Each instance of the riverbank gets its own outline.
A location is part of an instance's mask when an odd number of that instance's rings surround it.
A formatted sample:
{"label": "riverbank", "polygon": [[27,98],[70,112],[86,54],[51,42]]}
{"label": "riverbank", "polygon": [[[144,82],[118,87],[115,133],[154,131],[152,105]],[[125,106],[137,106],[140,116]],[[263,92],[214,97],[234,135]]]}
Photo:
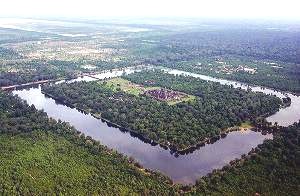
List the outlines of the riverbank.
{"label": "riverbank", "polygon": [[[228,133],[226,137],[217,141],[213,145],[209,144],[193,152],[183,156],[175,157],[173,152],[161,148],[158,144],[150,145],[144,142],[133,134],[124,134],[122,130],[110,127],[105,123],[98,119],[90,115],[85,115],[90,112],[79,111],[57,103],[51,98],[46,98],[41,92],[40,88],[32,88],[25,90],[16,90],[12,93],[19,96],[30,104],[34,104],[36,108],[44,110],[52,118],[68,122],[78,130],[87,135],[120,153],[134,158],[146,168],[157,170],[170,177],[175,183],[184,184],[194,184],[197,179],[213,171],[213,169],[221,168],[231,160],[240,159],[242,154],[246,154],[258,145],[263,143],[263,140],[273,138],[271,134],[261,135],[263,134],[247,130],[242,132],[236,131]],[[290,108],[295,108],[298,98],[293,98]],[[279,117],[286,113],[281,111],[276,113]],[[287,122],[294,123],[293,118]],[[114,77],[114,74],[109,75]]]}
{"label": "riverbank", "polygon": [[77,78],[81,78],[85,76],[98,80],[102,79],[95,76],[108,73],[119,72],[125,72],[128,70],[138,71],[137,70],[152,68],[151,67],[143,65],[136,65],[138,66],[133,66],[122,68],[118,68],[107,70],[97,71],[86,73],[81,73],[71,78],[60,78],[45,80],[33,81],[28,83],[11,85],[9,86],[3,86],[2,85],[1,90],[8,91],[13,90],[19,88],[23,88],[30,87],[34,85],[36,85],[54,82],[63,81],[71,81]]}
{"label": "riverbank", "polygon": [[[240,126],[227,128],[219,133],[218,135],[208,138],[206,138],[203,140],[194,145],[189,146],[181,149],[170,143],[166,141],[162,142],[155,140],[150,139],[135,131],[124,127],[105,118],[104,118],[99,114],[93,113],[89,111],[85,110],[74,105],[63,100],[61,100],[53,95],[46,92],[42,90],[42,93],[51,98],[62,104],[63,104],[71,108],[74,108],[81,112],[85,114],[90,114],[95,118],[101,120],[106,123],[109,127],[110,126],[117,128],[121,131],[124,132],[129,132],[133,137],[137,137],[138,138],[144,142],[153,145],[158,145],[162,148],[166,150],[170,149],[170,151],[175,157],[180,155],[184,155],[192,153],[196,150],[206,145],[207,144],[212,144],[219,140],[219,139],[224,138],[228,135],[228,133],[235,131],[241,131],[245,129],[254,130],[255,130],[259,132],[262,131],[256,127],[256,128],[252,125],[250,125],[244,122]],[[273,133],[269,131],[268,133]],[[269,114],[264,114],[267,115],[271,115]]]}
{"label": "riverbank", "polygon": [[217,169],[203,177],[198,179],[195,186],[189,186],[181,187],[182,193],[191,192],[196,195],[201,193],[207,195],[214,195],[217,189],[218,195],[295,195],[299,195],[299,180],[300,170],[297,157],[297,153],[299,150],[299,144],[298,142],[300,130],[300,123],[296,123],[288,127],[280,127],[278,132],[274,134],[274,137],[272,141],[265,141],[260,145],[254,148],[249,152],[241,156],[241,158],[233,160],[221,169]]}
{"label": "riverbank", "polygon": [[68,107],[41,93],[41,87],[33,87],[29,89],[21,89],[13,91],[13,95],[17,95],[30,105],[34,105],[37,109],[42,110],[47,113],[49,117],[69,123],[74,127],[81,132],[97,141],[101,141],[101,143],[111,149],[129,157],[133,157],[145,168],[160,172],[170,177],[174,183],[185,184],[194,184],[199,177],[204,176],[208,173],[217,168],[221,168],[231,160],[238,158],[243,154],[248,152],[253,148],[262,143],[264,139],[272,139],[272,134],[263,135],[252,131],[237,132],[239,131],[228,133],[227,137],[217,141],[213,144],[206,145],[192,153],[181,156],[176,156],[170,151],[164,149],[157,144],[156,145],[147,143],[138,138],[133,134],[126,133],[117,128],[111,127],[106,123],[101,120],[95,118],[90,114],[78,111],[77,109]]}
{"label": "riverbank", "polygon": [[211,74],[209,73],[204,72],[200,72],[197,70],[186,69],[178,67],[175,69],[171,67],[163,66],[159,65],[155,67],[158,69],[173,70],[175,70],[185,72],[187,72],[204,76],[206,76],[220,80],[225,80],[242,84],[248,86],[256,87],[260,87],[264,89],[268,89],[285,94],[291,94],[296,96],[300,96],[300,92],[295,92],[284,89],[279,89],[272,87],[261,85],[254,83],[249,83],[242,81],[236,80],[230,77],[226,77],[226,75]]}
{"label": "riverbank", "polygon": [[[152,145],[158,145],[165,149],[169,149],[175,156],[187,154],[191,153],[196,150],[205,145],[206,144],[211,144],[217,141],[221,138],[222,138],[226,137],[228,133],[233,131],[235,130],[231,129],[220,130],[219,134],[209,138],[206,138],[200,141],[193,145],[188,146],[183,148],[179,148],[179,147],[167,141],[152,140],[133,130],[130,130],[115,123],[96,114],[91,113],[95,118],[100,119],[105,122],[110,126],[113,126],[120,129],[121,131],[126,132],[130,132],[131,136],[137,137],[146,143],[148,143]],[[58,98],[52,95],[48,94],[43,91],[43,93],[57,101],[59,101],[65,105],[66,105],[72,108],[77,108],[76,105],[72,105],[69,103],[67,103],[62,100],[58,100]],[[104,75],[107,73],[123,71],[127,72],[126,71],[126,69],[122,68],[121,69],[107,70],[97,74],[101,74]],[[143,68],[146,66],[142,66],[138,67],[130,67],[130,69],[136,69]],[[84,111],[80,108],[78,108],[80,112],[90,113],[90,111]],[[273,114],[265,114],[267,115],[262,115],[265,117],[272,115]],[[101,76],[100,77],[96,77],[94,78],[100,80],[100,78],[104,78]],[[96,75],[96,72],[91,73]],[[79,76],[83,78],[83,75]],[[114,78],[114,75],[110,76]],[[286,105],[281,108],[288,106]],[[86,75],[84,76],[88,76],[90,75]]]}
{"label": "riverbank", "polygon": [[5,91],[9,90],[13,90],[17,88],[21,88],[33,86],[33,85],[44,84],[46,83],[58,81],[58,79],[56,80],[44,80],[32,82],[27,83],[23,84],[20,84],[8,86],[1,87],[1,90]]}

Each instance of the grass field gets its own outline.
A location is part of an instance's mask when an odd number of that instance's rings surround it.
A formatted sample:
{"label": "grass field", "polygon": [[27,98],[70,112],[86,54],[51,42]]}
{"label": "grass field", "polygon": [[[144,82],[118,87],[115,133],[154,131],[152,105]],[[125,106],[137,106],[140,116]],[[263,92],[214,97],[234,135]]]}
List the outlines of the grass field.
{"label": "grass field", "polygon": [[109,80],[108,80],[106,84],[109,88],[115,91],[119,89],[118,88],[127,93],[132,94],[138,96],[148,90],[157,89],[159,89],[159,87],[144,87],[144,86],[133,83],[125,79],[121,78],[114,78]]}
{"label": "grass field", "polygon": [[187,96],[180,99],[181,100],[176,100],[168,101],[169,106],[170,105],[174,105],[177,104],[181,102],[185,102],[192,101],[195,99],[195,96],[191,95],[187,95]]}
{"label": "grass field", "polygon": [[[127,93],[132,94],[138,96],[149,90],[159,89],[162,87],[148,87],[141,85],[133,83],[125,79],[121,78],[112,78],[112,79],[105,81],[107,87],[114,91],[116,91],[119,89]],[[195,96],[190,95],[186,95],[188,96],[183,97],[179,100],[169,100],[166,102],[170,105],[172,105],[185,101],[191,101],[195,99]]]}
{"label": "grass field", "polygon": [[249,129],[253,127],[254,126],[250,123],[252,122],[247,121],[242,123],[241,122],[240,128],[245,129]]}

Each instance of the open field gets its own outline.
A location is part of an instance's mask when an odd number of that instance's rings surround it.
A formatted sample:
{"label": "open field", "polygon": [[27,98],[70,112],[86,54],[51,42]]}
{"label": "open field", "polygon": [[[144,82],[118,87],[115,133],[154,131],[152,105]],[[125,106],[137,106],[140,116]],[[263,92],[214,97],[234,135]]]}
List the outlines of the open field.
{"label": "open field", "polygon": [[114,78],[106,81],[105,80],[106,86],[115,91],[121,90],[127,93],[132,94],[138,96],[146,93],[148,97],[149,96],[157,100],[164,101],[166,101],[169,105],[173,105],[184,101],[186,102],[191,101],[195,99],[195,96],[180,92],[176,91],[168,90],[166,91],[171,92],[181,95],[173,98],[169,98],[164,100],[160,98],[155,97],[146,92],[155,91],[157,91],[162,92],[167,90],[162,90],[162,88],[156,86],[152,87],[148,87],[138,84],[133,83],[125,79],[121,78]]}

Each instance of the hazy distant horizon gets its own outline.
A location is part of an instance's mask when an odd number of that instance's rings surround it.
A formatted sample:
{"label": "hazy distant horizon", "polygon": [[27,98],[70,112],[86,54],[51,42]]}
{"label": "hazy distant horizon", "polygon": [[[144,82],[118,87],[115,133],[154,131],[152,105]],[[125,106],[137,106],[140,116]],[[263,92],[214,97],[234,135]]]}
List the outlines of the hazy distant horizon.
{"label": "hazy distant horizon", "polygon": [[197,17],[161,17],[116,17],[112,16],[100,17],[71,17],[37,16],[33,17],[7,16],[0,16],[0,26],[2,26],[4,21],[14,21],[23,20],[28,22],[33,21],[41,23],[47,22],[59,22],[82,23],[91,24],[104,23],[113,24],[136,25],[197,25],[218,25],[222,24],[233,25],[239,25],[251,27],[251,25],[256,25],[278,26],[287,25],[300,30],[300,20],[276,19],[260,19],[238,18],[219,18]]}
{"label": "hazy distant horizon", "polygon": [[43,1],[37,0],[28,0],[24,1],[18,0],[9,0],[11,1],[1,3],[0,12],[0,17],[17,17],[28,18],[77,19],[108,19],[145,18],[149,19],[166,18],[170,18],[205,19],[212,20],[216,19],[221,20],[257,20],[300,21],[300,13],[298,9],[300,6],[300,2],[296,0],[279,0],[275,1],[267,0],[263,1],[257,0],[244,0],[246,1],[230,0],[225,1],[217,0],[204,1],[198,0],[188,0],[184,1],[174,0],[166,0],[162,1],[156,0],[149,1],[139,0],[114,0],[102,2],[94,0],[67,0],[63,1],[55,0],[47,0]]}

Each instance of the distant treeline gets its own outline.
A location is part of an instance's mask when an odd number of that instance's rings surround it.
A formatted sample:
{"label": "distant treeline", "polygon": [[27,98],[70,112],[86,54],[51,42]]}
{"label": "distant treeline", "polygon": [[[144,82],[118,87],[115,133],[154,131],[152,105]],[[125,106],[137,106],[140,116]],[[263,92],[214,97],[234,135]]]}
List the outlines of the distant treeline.
{"label": "distant treeline", "polygon": [[300,37],[299,32],[287,31],[280,31],[257,29],[249,30],[251,29],[227,28],[216,30],[206,31],[184,32],[157,38],[158,42],[150,53],[149,57],[146,61],[152,64],[163,63],[168,63],[186,60],[190,60],[201,57],[210,57],[226,55],[243,56],[247,58],[252,57],[256,59],[267,59],[292,63],[300,63],[300,56],[298,55],[300,52]]}

